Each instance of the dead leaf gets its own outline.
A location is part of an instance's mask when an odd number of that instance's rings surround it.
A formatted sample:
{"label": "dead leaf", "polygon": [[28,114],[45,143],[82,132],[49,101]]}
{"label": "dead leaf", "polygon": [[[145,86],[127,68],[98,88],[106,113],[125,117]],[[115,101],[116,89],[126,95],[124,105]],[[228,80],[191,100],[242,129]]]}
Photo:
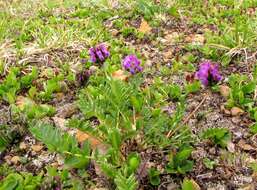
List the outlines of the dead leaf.
{"label": "dead leaf", "polygon": [[142,19],[140,26],[138,30],[141,32],[145,33],[149,33],[151,30],[152,29],[146,21]]}
{"label": "dead leaf", "polygon": [[91,147],[94,151],[96,149],[98,150],[100,154],[106,154],[107,150],[108,150],[108,146],[105,144],[101,142],[101,141],[94,137],[89,134],[86,133],[79,130],[78,129],[75,136],[78,142],[81,143],[82,143],[87,140],[90,142]]}
{"label": "dead leaf", "polygon": [[16,103],[17,107],[18,107],[22,110],[24,110],[25,106],[31,104],[31,105],[34,104],[34,101],[26,97],[22,96],[18,96],[16,99]]}
{"label": "dead leaf", "polygon": [[118,70],[114,72],[113,71],[112,76],[115,80],[116,79],[124,81],[127,80],[128,76],[129,75],[125,75],[127,74],[122,70]]}
{"label": "dead leaf", "polygon": [[235,144],[230,141],[230,142],[227,143],[227,148],[229,152],[234,153],[235,151]]}
{"label": "dead leaf", "polygon": [[244,150],[248,151],[253,150],[254,150],[254,146],[253,148],[250,144],[248,144],[243,140],[242,139],[238,142],[238,146]]}

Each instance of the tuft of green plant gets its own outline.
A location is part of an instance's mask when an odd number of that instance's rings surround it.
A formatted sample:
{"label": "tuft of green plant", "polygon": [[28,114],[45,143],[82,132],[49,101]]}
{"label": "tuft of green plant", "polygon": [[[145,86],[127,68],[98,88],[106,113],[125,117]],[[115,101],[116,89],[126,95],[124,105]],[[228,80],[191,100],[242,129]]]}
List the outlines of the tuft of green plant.
{"label": "tuft of green plant", "polygon": [[23,172],[21,173],[11,173],[1,181],[0,182],[0,190],[10,190],[25,189],[34,190],[38,189],[41,183],[43,175],[42,173],[38,175],[34,176],[30,173]]}
{"label": "tuft of green plant", "polygon": [[206,168],[211,169],[213,169],[216,164],[216,162],[211,160],[208,158],[204,158],[203,160],[203,164],[204,164]]}
{"label": "tuft of green plant", "polygon": [[2,84],[0,84],[0,97],[4,100],[11,104],[15,102],[16,97],[16,93],[20,90],[21,86],[21,85],[18,79],[17,80],[17,76],[20,72],[19,68],[14,67],[10,69],[10,71],[6,77]]}
{"label": "tuft of green plant", "polygon": [[169,173],[173,173],[173,174],[177,173],[180,174],[184,174],[192,170],[194,162],[191,160],[189,160],[190,157],[193,150],[192,146],[184,145],[180,147],[176,153],[171,153],[170,155],[169,162],[166,167],[166,171]]}
{"label": "tuft of green plant", "polygon": [[32,69],[31,73],[28,74],[23,76],[20,76],[20,69],[16,67],[14,67],[10,69],[10,70],[4,81],[0,85],[0,97],[4,100],[11,104],[15,103],[17,93],[21,90],[21,89],[30,87],[31,86],[33,81],[37,78],[38,74],[37,70],[34,66]]}
{"label": "tuft of green plant", "polygon": [[200,188],[198,184],[193,180],[187,179],[185,178],[183,181],[182,186],[182,190],[199,190]]}
{"label": "tuft of green plant", "polygon": [[62,132],[56,128],[55,128],[49,124],[44,123],[40,122],[32,122],[30,123],[30,127],[29,129],[35,138],[41,141],[46,145],[49,150],[49,151],[53,151],[57,152],[63,156],[65,160],[65,164],[70,167],[75,168],[83,168],[87,166],[89,162],[90,154],[90,145],[88,141],[84,142],[82,148],[79,148],[78,143],[74,137]]}
{"label": "tuft of green plant", "polygon": [[208,128],[210,129],[206,129],[203,133],[202,131],[201,138],[204,139],[208,139],[212,141],[215,145],[218,145],[224,148],[228,145],[227,144],[231,139],[231,134],[229,130],[225,128]]}
{"label": "tuft of green plant", "polygon": [[39,95],[40,98],[46,101],[49,100],[51,100],[54,93],[57,92],[61,91],[61,86],[60,82],[64,80],[64,76],[61,74],[57,76],[55,76],[51,79],[44,83],[44,91],[40,92]]}
{"label": "tuft of green plant", "polygon": [[20,132],[21,132],[19,128],[18,130],[17,127],[11,127],[8,125],[1,125],[0,123],[0,155],[9,145],[9,144],[13,142],[14,140],[14,139],[18,137]]}
{"label": "tuft of green plant", "polygon": [[249,79],[246,75],[232,74],[229,78],[229,85],[231,89],[230,95],[228,101],[227,100],[227,105],[228,107],[239,106],[244,108],[245,107],[251,107],[254,103],[253,96],[253,92],[254,92],[256,88],[257,81],[256,79],[250,80]]}
{"label": "tuft of green plant", "polygon": [[257,123],[254,123],[254,124],[250,126],[250,132],[253,134],[257,134]]}
{"label": "tuft of green plant", "polygon": [[158,186],[160,183],[161,182],[160,177],[160,173],[157,169],[153,168],[150,168],[148,172],[149,179],[150,183],[154,186]]}
{"label": "tuft of green plant", "polygon": [[12,104],[11,109],[13,116],[22,117],[23,117],[24,120],[29,121],[33,119],[41,119],[47,116],[53,116],[56,112],[55,108],[53,106],[45,104],[38,104],[29,98],[23,98],[20,106],[13,105]]}
{"label": "tuft of green plant", "polygon": [[116,185],[117,189],[118,190],[136,190],[138,186],[138,183],[136,179],[134,174],[129,175],[128,177],[123,175],[122,175],[119,171],[115,177],[114,181]]}

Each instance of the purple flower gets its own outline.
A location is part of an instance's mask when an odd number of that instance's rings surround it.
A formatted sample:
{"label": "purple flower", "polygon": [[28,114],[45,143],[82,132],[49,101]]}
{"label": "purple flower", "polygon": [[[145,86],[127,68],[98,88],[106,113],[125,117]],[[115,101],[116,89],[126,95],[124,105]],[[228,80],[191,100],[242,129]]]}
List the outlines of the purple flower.
{"label": "purple flower", "polygon": [[95,47],[91,47],[89,50],[89,53],[91,62],[95,63],[98,62],[104,62],[110,55],[110,54],[105,45],[104,44],[100,44]]}
{"label": "purple flower", "polygon": [[204,62],[200,64],[199,72],[198,70],[196,73],[196,78],[197,78],[201,81],[204,86],[212,85],[212,84],[217,82],[221,80],[222,78],[222,77],[219,72],[218,67],[218,65],[216,64],[211,63],[211,61],[204,61]]}
{"label": "purple flower", "polygon": [[126,56],[124,60],[123,61],[123,67],[132,74],[135,74],[139,72],[142,72],[143,68],[140,66],[141,62],[139,60],[135,55],[131,54],[131,55]]}

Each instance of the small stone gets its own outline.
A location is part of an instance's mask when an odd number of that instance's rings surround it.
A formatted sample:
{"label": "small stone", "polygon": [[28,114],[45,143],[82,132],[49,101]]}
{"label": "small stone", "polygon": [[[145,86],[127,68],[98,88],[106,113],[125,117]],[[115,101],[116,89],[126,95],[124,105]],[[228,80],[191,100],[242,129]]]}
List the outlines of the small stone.
{"label": "small stone", "polygon": [[58,162],[55,162],[51,163],[51,166],[54,167],[58,167],[59,163],[58,165]]}
{"label": "small stone", "polygon": [[94,66],[90,66],[89,69],[92,74],[94,74],[98,69],[98,67],[97,67],[93,65]]}
{"label": "small stone", "polygon": [[20,149],[23,150],[27,148],[27,145],[23,142],[21,142],[19,146]]}
{"label": "small stone", "polygon": [[230,88],[229,87],[225,85],[221,85],[219,91],[220,89],[220,94],[224,97],[226,98],[229,97],[230,93]]}
{"label": "small stone", "polygon": [[58,108],[57,112],[56,117],[64,118],[68,118],[72,116],[78,109],[76,105],[71,103],[70,104],[66,104],[63,106]]}
{"label": "small stone", "polygon": [[175,190],[179,189],[179,186],[175,183],[171,183],[167,185],[167,190]]}
{"label": "small stone", "polygon": [[213,147],[209,149],[209,153],[213,155],[217,154],[216,153],[216,151],[215,147]]}
{"label": "small stone", "polygon": [[250,144],[248,144],[243,140],[242,139],[238,142],[238,146],[244,150],[248,151],[253,150],[254,150],[254,146],[253,148]]}
{"label": "small stone", "polygon": [[219,184],[215,187],[208,187],[207,190],[226,190],[227,189],[225,185]]}
{"label": "small stone", "polygon": [[234,153],[235,151],[235,144],[231,142],[228,142],[227,147],[227,148],[229,152]]}
{"label": "small stone", "polygon": [[13,156],[11,159],[11,163],[15,164],[16,166],[20,160],[20,157],[18,156]]}
{"label": "small stone", "polygon": [[230,120],[235,124],[239,124],[241,120],[239,117],[234,117]]}
{"label": "small stone", "polygon": [[241,108],[235,107],[234,106],[231,110],[231,115],[234,116],[240,115],[244,113],[244,112]]}
{"label": "small stone", "polygon": [[42,150],[43,148],[43,146],[41,145],[32,145],[32,147],[31,147],[33,151],[38,152]]}

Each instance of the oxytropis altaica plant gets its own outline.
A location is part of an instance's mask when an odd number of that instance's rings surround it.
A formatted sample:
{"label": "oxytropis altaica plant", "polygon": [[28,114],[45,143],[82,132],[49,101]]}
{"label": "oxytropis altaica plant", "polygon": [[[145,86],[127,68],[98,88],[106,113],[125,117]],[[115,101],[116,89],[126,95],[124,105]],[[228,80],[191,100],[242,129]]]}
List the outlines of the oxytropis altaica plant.
{"label": "oxytropis altaica plant", "polygon": [[136,74],[137,73],[142,72],[143,68],[141,66],[141,61],[136,57],[137,56],[132,54],[127,56],[126,56],[123,61],[123,65],[124,69],[128,71],[132,74]]}
{"label": "oxytropis altaica plant", "polygon": [[99,62],[103,62],[110,56],[110,52],[107,49],[105,44],[100,44],[94,47],[92,47],[89,49],[90,61],[94,63]]}
{"label": "oxytropis altaica plant", "polygon": [[199,70],[196,73],[196,78],[199,79],[204,86],[210,86],[220,81],[222,78],[221,74],[219,72],[218,65],[213,63],[210,61],[205,61],[201,63],[200,66]]}

